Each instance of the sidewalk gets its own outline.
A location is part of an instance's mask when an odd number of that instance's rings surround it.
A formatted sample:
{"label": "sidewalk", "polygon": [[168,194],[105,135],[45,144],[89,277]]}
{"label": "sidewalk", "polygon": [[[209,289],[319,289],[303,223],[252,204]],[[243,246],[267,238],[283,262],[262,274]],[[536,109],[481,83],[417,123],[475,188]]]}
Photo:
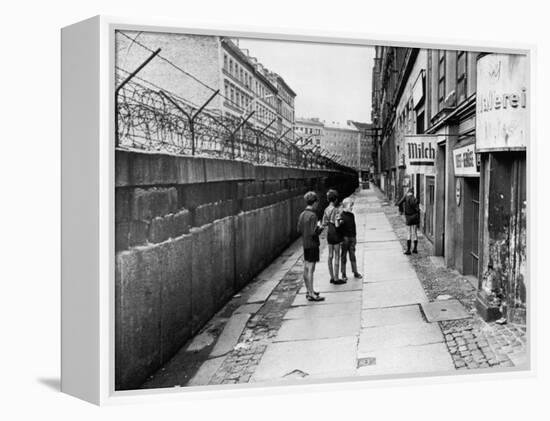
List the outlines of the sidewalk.
{"label": "sidewalk", "polygon": [[[439,266],[430,256],[429,243],[420,237],[419,255],[403,256],[404,224],[393,207],[386,204],[379,190],[371,189],[356,193],[354,210],[357,224],[357,253],[358,267],[364,278],[359,280],[352,278],[348,263],[348,283],[337,287],[329,283],[326,241],[322,241],[321,258],[315,272],[315,287],[327,300],[319,303],[306,301],[302,278],[303,264],[300,239],[296,242],[216,315],[195,338],[145,384],[143,388],[259,382],[275,382],[293,379],[331,378],[418,373],[441,373],[462,369],[501,365],[510,367],[524,362],[525,349],[521,329],[485,324],[471,311],[465,290],[473,289],[462,279],[453,279],[453,272]],[[436,299],[446,292],[452,296],[445,300]],[[516,332],[511,337],[504,329]]]}

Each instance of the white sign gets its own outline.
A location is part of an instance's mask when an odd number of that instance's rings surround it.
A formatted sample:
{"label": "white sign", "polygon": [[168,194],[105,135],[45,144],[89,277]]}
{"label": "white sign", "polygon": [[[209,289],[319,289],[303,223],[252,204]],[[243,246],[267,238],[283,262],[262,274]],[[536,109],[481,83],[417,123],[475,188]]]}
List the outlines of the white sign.
{"label": "white sign", "polygon": [[437,136],[427,135],[416,135],[412,136],[405,136],[405,163],[408,173],[423,174],[435,174],[435,165],[437,145]]}
{"label": "white sign", "polygon": [[454,170],[456,176],[462,176],[466,177],[471,176],[479,176],[478,160],[477,160],[475,147],[474,143],[466,146],[458,148],[453,151],[454,159]]}
{"label": "white sign", "polygon": [[525,149],[527,140],[528,108],[527,76],[527,59],[524,55],[501,54],[489,54],[480,58],[477,63],[476,122],[476,148],[478,152]]}

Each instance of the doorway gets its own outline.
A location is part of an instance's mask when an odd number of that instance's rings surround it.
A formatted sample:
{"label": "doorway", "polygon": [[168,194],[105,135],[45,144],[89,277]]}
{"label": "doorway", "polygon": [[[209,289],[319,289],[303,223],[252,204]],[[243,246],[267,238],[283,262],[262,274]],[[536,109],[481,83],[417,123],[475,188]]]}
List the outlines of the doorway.
{"label": "doorway", "polygon": [[478,278],[479,272],[479,228],[480,196],[479,198],[480,183],[478,177],[470,177],[464,179],[465,192],[464,193],[464,244],[465,248],[463,253],[464,259],[463,270],[465,275],[472,275]]}
{"label": "doorway", "polygon": [[426,176],[426,209],[425,214],[424,233],[427,238],[433,243],[434,239],[434,217],[435,195],[435,176]]}

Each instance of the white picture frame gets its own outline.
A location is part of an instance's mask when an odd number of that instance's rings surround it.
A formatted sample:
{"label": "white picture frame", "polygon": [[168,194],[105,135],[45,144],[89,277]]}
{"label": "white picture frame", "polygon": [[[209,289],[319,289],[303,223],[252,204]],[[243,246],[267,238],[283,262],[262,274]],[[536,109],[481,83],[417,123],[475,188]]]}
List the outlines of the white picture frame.
{"label": "white picture frame", "polygon": [[[285,33],[275,29],[263,29],[229,26],[202,25],[198,26],[175,22],[97,16],[62,29],[62,368],[61,387],[63,392],[99,405],[212,397],[228,393],[237,396],[266,393],[275,386],[278,393],[289,393],[298,388],[304,390],[322,390],[343,386],[342,379],[273,385],[238,385],[200,388],[196,387],[134,391],[115,391],[114,384],[114,125],[114,31],[118,29],[133,29],[168,32],[251,37],[255,38],[363,45],[386,45],[427,48],[448,48],[526,54],[531,61],[535,47],[527,45],[504,46],[484,43],[471,43],[465,45],[447,39],[437,43],[432,40],[397,38],[390,39],[373,35],[304,31],[296,30],[291,33]],[[469,376],[418,377],[417,375],[346,380],[345,387],[376,387],[382,384],[409,384],[444,381],[462,381]],[[535,373],[535,357],[530,345],[530,364],[528,370],[484,373],[475,374],[484,378],[507,378],[531,376]],[[536,286],[530,278],[528,294],[528,320],[534,313]],[[533,66],[529,66],[530,92],[535,91],[533,84]],[[534,330],[530,321],[528,335]],[[531,277],[530,262],[526,274]],[[527,231],[530,238],[532,232],[530,224]],[[528,161],[532,151],[528,148]]]}

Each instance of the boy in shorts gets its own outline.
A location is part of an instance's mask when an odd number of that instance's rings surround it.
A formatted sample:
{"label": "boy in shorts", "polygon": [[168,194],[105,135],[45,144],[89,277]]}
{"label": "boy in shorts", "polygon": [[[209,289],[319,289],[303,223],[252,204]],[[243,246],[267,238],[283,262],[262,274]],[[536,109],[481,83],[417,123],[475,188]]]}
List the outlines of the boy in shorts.
{"label": "boy in shorts", "polygon": [[304,282],[307,290],[306,297],[307,301],[324,301],[325,298],[320,296],[319,293],[314,291],[313,284],[313,276],[316,264],[319,260],[319,235],[322,230],[321,224],[318,220],[316,212],[318,204],[318,198],[316,192],[310,191],[305,194],[304,198],[306,202],[306,207],[299,217],[297,231],[301,234],[304,252]]}

